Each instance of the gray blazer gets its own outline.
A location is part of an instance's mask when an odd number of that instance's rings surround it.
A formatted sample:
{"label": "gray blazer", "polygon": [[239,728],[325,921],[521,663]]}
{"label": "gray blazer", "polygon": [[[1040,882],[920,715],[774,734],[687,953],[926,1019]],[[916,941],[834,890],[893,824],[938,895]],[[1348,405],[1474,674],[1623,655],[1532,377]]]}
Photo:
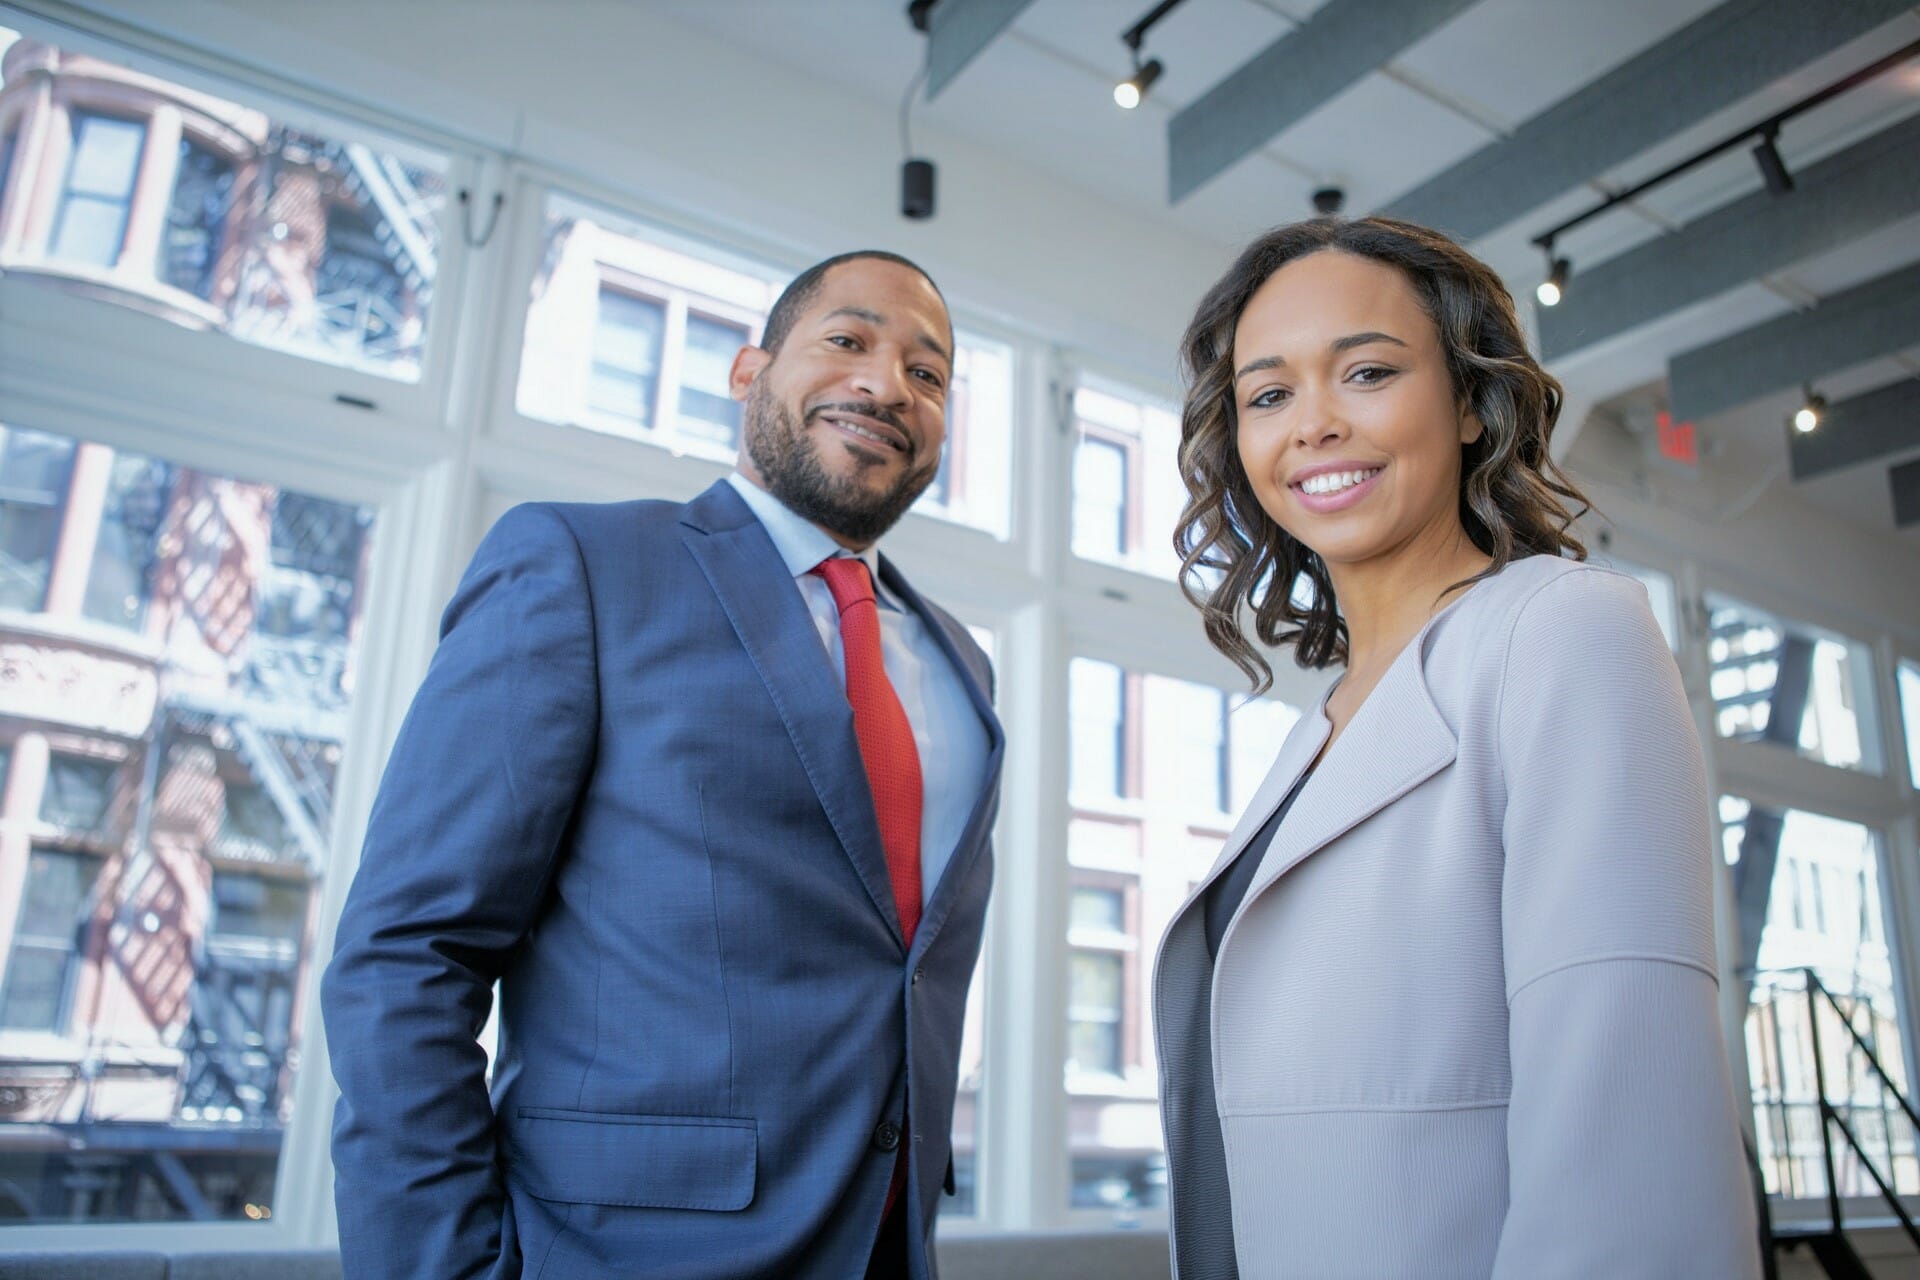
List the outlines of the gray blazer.
{"label": "gray blazer", "polygon": [[1755,1218],[1717,1004],[1708,809],[1702,754],[1676,669],[1637,581],[1605,570],[1541,555],[1516,562],[1457,598],[1409,643],[1307,782],[1271,845],[1210,966],[1199,899],[1313,760],[1331,730],[1322,706],[1300,720],[1211,872],[1174,919],[1161,945],[1154,986],[1176,1276],[1548,1280],[1716,1280],[1760,1275]]}

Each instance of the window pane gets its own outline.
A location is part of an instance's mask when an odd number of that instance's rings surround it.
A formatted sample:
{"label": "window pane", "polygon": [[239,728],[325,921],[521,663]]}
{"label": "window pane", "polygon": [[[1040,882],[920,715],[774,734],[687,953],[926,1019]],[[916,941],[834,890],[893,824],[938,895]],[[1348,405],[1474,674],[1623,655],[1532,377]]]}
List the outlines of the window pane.
{"label": "window pane", "polygon": [[[1868,828],[1820,814],[1755,805],[1731,795],[1719,801],[1724,845],[1742,912],[1741,936],[1748,949],[1737,970],[1754,973],[1746,1026],[1747,1050],[1760,1162],[1769,1193],[1790,1198],[1822,1199],[1827,1192],[1815,1059],[1816,1032],[1828,1099],[1860,1138],[1876,1168],[1890,1172],[1900,1194],[1920,1192],[1920,1167],[1915,1164],[1915,1136],[1898,1103],[1847,1030],[1850,1026],[1902,1093],[1907,1090],[1902,1008],[1885,927],[1878,840]],[[1875,1195],[1875,1188],[1857,1159],[1842,1159],[1836,1170],[1842,1195]],[[1814,973],[1831,997],[1807,994],[1806,971]],[[1768,883],[1764,895],[1750,889],[1758,877]]]}
{"label": "window pane", "polygon": [[39,609],[44,599],[74,453],[73,441],[58,437],[0,426],[0,606],[25,610]]}
{"label": "window pane", "polygon": [[1072,893],[1069,921],[1070,931],[1088,930],[1096,932],[1123,933],[1125,928],[1124,919],[1124,894],[1116,890],[1077,888]]}
{"label": "window pane", "polygon": [[679,413],[681,431],[705,437],[717,446],[730,449],[738,447],[741,405],[731,397],[729,383],[731,365],[737,353],[750,339],[745,327],[725,324],[690,314],[687,321],[686,342],[680,373]]}
{"label": "window pane", "polygon": [[0,1028],[57,1032],[64,1030],[72,979],[93,886],[102,860],[88,855],[37,849],[30,854],[0,1005]]}
{"label": "window pane", "polygon": [[1076,657],[1070,666],[1070,789],[1072,794],[1093,797],[1117,797],[1126,794],[1124,771],[1125,761],[1123,743],[1126,731],[1124,705],[1124,673],[1116,666]]}
{"label": "window pane", "polygon": [[83,609],[87,617],[138,632],[144,625],[157,549],[155,538],[172,490],[172,472],[164,463],[138,454],[122,452],[113,458]]}
{"label": "window pane", "polygon": [[[0,1089],[21,1102],[0,1112],[0,1174],[20,1215],[59,1221],[257,1217],[271,1210],[299,1060],[297,1011],[310,996],[309,913],[327,869],[330,828],[364,606],[373,512],[353,505],[67,440],[77,459],[66,524],[83,535],[49,550],[57,611],[1,632],[20,677],[0,684],[0,739],[15,741],[0,830],[31,831],[62,848],[36,850],[23,885],[0,884],[0,898],[23,891],[22,914],[45,933],[18,930],[0,979],[0,1019],[65,1032],[60,1040],[0,1036]],[[105,647],[79,617],[143,580],[147,607],[119,621],[143,643]],[[96,1072],[101,1045],[112,1046],[111,1071]],[[113,528],[138,534],[112,544]]]}
{"label": "window pane", "polygon": [[231,209],[234,169],[231,161],[207,148],[184,138],[179,147],[178,167],[161,242],[157,275],[166,283],[207,300],[213,297],[217,259],[224,242],[226,224]]}
{"label": "window pane", "polygon": [[103,827],[114,796],[113,787],[118,770],[117,764],[109,761],[54,754],[50,759],[39,811],[40,821],[79,832],[97,832]]}
{"label": "window pane", "polygon": [[1150,969],[1155,946],[1175,912],[1210,867],[1233,820],[1268,771],[1299,711],[1288,705],[1076,657],[1069,668],[1071,794],[1066,856],[1070,865],[1067,1058],[1063,1073],[1068,1102],[1072,1206],[1112,1208],[1119,1217],[1165,1203],[1166,1173],[1157,1100],[1157,1069],[1150,1030]]}
{"label": "window pane", "polygon": [[1179,418],[1172,409],[1142,398],[1117,395],[1082,385],[1075,393],[1074,406],[1078,429],[1074,468],[1072,551],[1079,557],[1172,579],[1179,564],[1172,548],[1172,534],[1187,496],[1177,468]]}
{"label": "window pane", "polygon": [[[53,100],[70,104],[72,146],[39,148],[37,163],[10,176],[8,200],[57,200],[57,213],[43,252],[31,241],[20,250],[37,283],[85,291],[198,330],[211,327],[246,341],[407,381],[418,380],[438,260],[440,222],[446,207],[446,156],[400,153],[331,131],[303,127],[102,58],[62,49],[56,57],[26,57],[36,73],[0,85],[0,111],[50,87]],[[128,217],[136,192],[156,192],[167,201],[164,221],[142,232]],[[153,121],[177,119],[183,134],[178,144],[157,157],[145,141]],[[122,268],[104,285],[96,269],[117,264]],[[30,54],[51,49],[37,40],[19,40]]]}
{"label": "window pane", "polygon": [[1074,461],[1074,491],[1072,545],[1075,555],[1115,563],[1123,562],[1129,548],[1127,488],[1129,470],[1127,449],[1117,442],[1083,435],[1076,446]]}
{"label": "window pane", "polygon": [[1709,620],[1710,691],[1714,701],[1716,730],[1720,737],[1780,745],[1826,765],[1877,773],[1881,771],[1870,650],[1857,641],[1775,617],[1736,600],[1711,594],[1706,597]]}
{"label": "window pane", "polygon": [[1897,680],[1902,711],[1904,735],[1909,765],[1910,781],[1915,790],[1920,790],[1920,665],[1903,661],[1897,668]]}

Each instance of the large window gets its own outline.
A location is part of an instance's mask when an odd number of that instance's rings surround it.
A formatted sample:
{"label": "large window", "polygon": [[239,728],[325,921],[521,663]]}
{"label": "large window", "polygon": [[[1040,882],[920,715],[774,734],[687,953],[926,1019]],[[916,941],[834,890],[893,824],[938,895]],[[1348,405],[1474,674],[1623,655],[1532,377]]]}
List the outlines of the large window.
{"label": "large window", "polygon": [[[1903,1038],[1904,1012],[1898,991],[1881,886],[1879,840],[1867,827],[1815,813],[1764,806],[1730,795],[1719,802],[1725,857],[1731,867],[1745,950],[1739,970],[1751,983],[1746,1046],[1760,1164],[1770,1193],[1791,1198],[1823,1198],[1827,1192],[1814,1055],[1817,1042],[1828,1100],[1863,1143],[1874,1166],[1904,1193],[1920,1192],[1914,1132],[1866,1056],[1868,1050],[1903,1093],[1908,1081]],[[1836,1132],[1840,1189],[1846,1195],[1874,1195],[1870,1175]],[[1810,971],[1832,999],[1807,987]]]}
{"label": "large window", "polygon": [[1278,701],[1247,699],[1210,687],[1078,657],[1072,659],[1069,690],[1071,810],[1066,853],[1069,866],[1066,1062],[1072,1207],[1128,1213],[1164,1205],[1166,1186],[1150,1028],[1149,972],[1154,946],[1175,911],[1210,867],[1238,809],[1249,802],[1299,711]]}
{"label": "large window", "polygon": [[1714,704],[1716,731],[1720,737],[1779,745],[1826,765],[1876,773],[1882,769],[1870,650],[1858,641],[1774,616],[1731,598],[1709,594],[1706,601],[1709,617],[1710,688]]}
{"label": "large window", "polygon": [[[398,149],[286,120],[72,50],[59,50],[0,28],[12,81],[0,67],[0,119],[14,118],[12,155],[24,158],[7,180],[7,199],[14,204],[46,192],[56,200],[51,227],[38,233],[26,218],[9,220],[20,240],[0,248],[43,284],[113,301],[197,329],[214,328],[248,341],[407,381],[418,380],[438,263],[448,158],[414,149]],[[46,71],[59,85],[52,98],[36,97],[38,78],[28,70]]]}
{"label": "large window", "polygon": [[11,743],[0,815],[0,905],[0,955],[0,1216],[80,1223],[116,1219],[255,1219],[270,1214],[299,1055],[296,1012],[311,981],[309,910],[325,868],[363,602],[372,513],[360,507],[48,435],[8,431],[75,459],[61,518],[37,544],[38,577],[53,584],[33,616],[0,623],[8,679],[0,682],[0,739]]}
{"label": "large window", "polygon": [[[767,314],[792,274],[596,208],[556,193],[547,196],[543,258],[532,284],[515,402],[520,414],[626,437],[729,464],[740,446],[741,405],[732,398],[728,375],[739,348],[758,341]],[[1014,366],[1011,346],[963,331],[957,334],[953,374],[948,390],[948,438],[937,477],[914,511],[1007,537],[1012,489],[1011,446]]]}

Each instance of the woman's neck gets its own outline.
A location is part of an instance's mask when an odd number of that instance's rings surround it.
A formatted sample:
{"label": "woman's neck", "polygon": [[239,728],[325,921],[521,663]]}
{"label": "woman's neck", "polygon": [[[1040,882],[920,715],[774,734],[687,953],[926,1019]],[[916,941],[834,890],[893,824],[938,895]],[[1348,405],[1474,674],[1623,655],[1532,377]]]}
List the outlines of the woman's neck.
{"label": "woman's neck", "polygon": [[1389,663],[1428,620],[1459,593],[1448,588],[1485,570],[1492,562],[1457,526],[1450,534],[1421,540],[1390,554],[1363,562],[1327,566],[1348,634],[1348,669],[1355,673],[1376,672]]}

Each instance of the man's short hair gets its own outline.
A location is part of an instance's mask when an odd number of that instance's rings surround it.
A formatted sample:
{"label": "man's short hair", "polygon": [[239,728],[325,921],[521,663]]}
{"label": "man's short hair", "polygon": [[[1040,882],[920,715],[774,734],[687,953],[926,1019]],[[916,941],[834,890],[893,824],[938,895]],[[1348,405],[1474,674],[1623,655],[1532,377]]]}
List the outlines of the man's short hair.
{"label": "man's short hair", "polygon": [[776,301],[768,315],[759,346],[771,354],[776,354],[795,324],[817,296],[826,276],[833,268],[848,262],[866,259],[885,261],[905,267],[922,276],[945,304],[944,296],[925,269],[906,257],[884,250],[865,249],[852,251],[831,257],[804,270],[790,282]]}

